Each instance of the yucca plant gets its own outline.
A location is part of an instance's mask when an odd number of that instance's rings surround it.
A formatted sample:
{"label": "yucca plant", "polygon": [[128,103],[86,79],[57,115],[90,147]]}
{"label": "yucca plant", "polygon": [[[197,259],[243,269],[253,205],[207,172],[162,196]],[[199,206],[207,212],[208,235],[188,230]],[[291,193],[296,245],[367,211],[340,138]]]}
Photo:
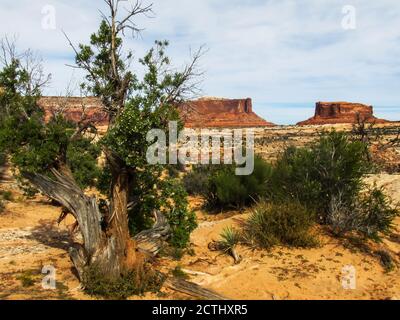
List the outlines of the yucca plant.
{"label": "yucca plant", "polygon": [[221,235],[221,240],[214,242],[209,245],[209,249],[213,251],[220,251],[226,254],[231,255],[234,259],[236,264],[240,263],[241,259],[240,255],[235,250],[236,246],[241,242],[243,238],[241,232],[231,227],[227,227],[222,231]]}

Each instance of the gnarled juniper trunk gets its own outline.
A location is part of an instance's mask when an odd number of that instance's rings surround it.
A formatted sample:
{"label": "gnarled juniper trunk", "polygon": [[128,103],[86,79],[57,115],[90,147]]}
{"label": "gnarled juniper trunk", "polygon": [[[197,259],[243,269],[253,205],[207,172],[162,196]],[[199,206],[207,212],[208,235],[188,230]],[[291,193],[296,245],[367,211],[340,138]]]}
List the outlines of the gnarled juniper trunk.
{"label": "gnarled juniper trunk", "polygon": [[112,195],[109,217],[104,217],[100,211],[95,196],[86,196],[76,183],[70,174],[66,174],[64,169],[51,169],[54,179],[40,174],[28,173],[22,174],[27,179],[43,193],[63,206],[74,216],[78,223],[83,239],[83,244],[74,244],[70,249],[70,257],[80,276],[81,280],[86,267],[95,267],[105,276],[113,278],[133,269],[140,262],[137,258],[135,242],[129,235],[127,211],[128,183],[127,174],[123,171],[113,176]]}

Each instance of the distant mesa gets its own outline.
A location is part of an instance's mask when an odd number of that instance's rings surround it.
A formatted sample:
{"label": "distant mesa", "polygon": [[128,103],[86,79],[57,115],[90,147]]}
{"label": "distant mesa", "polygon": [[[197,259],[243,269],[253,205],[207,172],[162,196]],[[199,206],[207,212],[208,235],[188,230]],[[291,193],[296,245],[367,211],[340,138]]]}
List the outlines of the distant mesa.
{"label": "distant mesa", "polygon": [[252,103],[252,99],[228,99],[209,97],[189,101],[179,106],[179,110],[186,127],[191,128],[241,128],[264,127],[270,127],[275,126],[274,124],[265,120],[257,115],[253,110]]}
{"label": "distant mesa", "polygon": [[74,122],[79,122],[82,118],[83,110],[85,110],[86,116],[86,121],[93,121],[98,126],[108,126],[108,115],[102,109],[102,103],[100,99],[95,97],[42,97],[39,101],[39,105],[45,112],[45,120],[48,121],[54,114],[61,113],[67,119]]}
{"label": "distant mesa", "polygon": [[[185,127],[192,128],[237,128],[268,127],[275,125],[266,121],[253,112],[252,107],[252,101],[250,98],[242,99],[202,98],[197,100],[185,102],[178,107],[181,117],[185,124]],[[87,120],[95,121],[97,126],[108,126],[108,116],[102,109],[102,104],[99,98],[91,97],[42,97],[38,104],[44,109],[46,120],[48,120],[57,112],[61,112],[69,120],[76,122],[80,121],[82,116],[82,106],[85,106],[85,111],[87,115]]]}
{"label": "distant mesa", "polygon": [[366,122],[385,123],[389,121],[381,119],[375,118],[373,111],[373,107],[368,105],[358,103],[340,102],[318,102],[316,105],[316,109],[315,116],[305,121],[298,123],[299,126],[312,125],[337,124],[351,124],[356,123],[358,119]]}

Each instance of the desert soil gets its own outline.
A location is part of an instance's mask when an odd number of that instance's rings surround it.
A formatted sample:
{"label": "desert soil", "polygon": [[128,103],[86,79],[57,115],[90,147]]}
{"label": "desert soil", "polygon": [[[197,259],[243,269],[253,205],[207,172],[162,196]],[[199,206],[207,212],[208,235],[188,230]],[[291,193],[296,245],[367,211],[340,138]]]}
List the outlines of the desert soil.
{"label": "desert soil", "polygon": [[[190,280],[232,299],[263,299],[267,300],[296,299],[400,299],[400,271],[397,267],[393,272],[386,273],[378,258],[332,238],[319,229],[321,246],[314,249],[300,249],[276,248],[272,251],[254,250],[243,247],[237,248],[244,261],[236,265],[231,257],[208,251],[208,244],[213,240],[218,240],[221,232],[225,227],[241,225],[249,213],[230,212],[219,215],[210,215],[201,210],[201,199],[191,198],[192,205],[198,212],[199,226],[191,236],[195,255],[185,255],[180,262],[169,258],[160,258],[157,263],[163,272],[170,272],[178,265],[190,276]],[[16,187],[8,183],[0,185],[0,190],[12,190],[14,200],[7,203],[5,212],[0,215],[0,299],[93,299],[83,293],[75,276],[67,254],[68,242],[68,227],[73,221],[65,221],[59,226],[55,223],[60,213],[60,209],[51,205],[45,198],[39,197],[32,200],[24,199]],[[394,200],[400,201],[400,175],[376,175],[366,178],[371,183],[375,182],[385,187]],[[48,265],[56,267],[57,290],[46,290],[41,287],[42,267]],[[356,290],[345,290],[342,285],[342,269],[348,265],[356,267]],[[399,257],[400,253],[400,222],[398,218],[396,232],[381,245]],[[160,295],[148,295],[140,299],[189,299],[186,295],[177,294],[169,290],[164,290]],[[21,277],[27,276],[35,281],[32,286],[24,287]]]}

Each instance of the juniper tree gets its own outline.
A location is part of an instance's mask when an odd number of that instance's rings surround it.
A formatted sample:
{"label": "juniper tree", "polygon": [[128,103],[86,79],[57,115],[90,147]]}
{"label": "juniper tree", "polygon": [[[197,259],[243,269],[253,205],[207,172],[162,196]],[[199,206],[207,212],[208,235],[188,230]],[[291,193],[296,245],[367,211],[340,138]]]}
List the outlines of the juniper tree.
{"label": "juniper tree", "polygon": [[[128,10],[122,7],[123,2],[118,0],[105,0],[108,12],[103,14],[98,31],[91,35],[89,44],[76,46],[67,38],[76,55],[75,67],[85,70],[86,75],[80,89],[99,98],[109,119],[109,128],[98,144],[105,157],[102,179],[80,179],[79,157],[73,155],[79,152],[95,159],[99,152],[85,150],[94,144],[88,143],[88,132],[93,129],[93,124],[84,117],[77,123],[71,123],[58,114],[45,123],[43,111],[38,104],[45,78],[42,71],[24,65],[25,55],[19,55],[13,50],[8,50],[8,59],[3,59],[3,68],[0,73],[0,86],[2,90],[0,97],[1,113],[5,115],[1,120],[0,147],[9,154],[21,177],[43,193],[64,207],[64,211],[73,214],[83,238],[83,242],[74,244],[70,249],[70,256],[82,280],[86,269],[96,266],[96,272],[110,279],[116,279],[140,266],[144,258],[131,234],[132,225],[137,225],[141,215],[147,215],[155,209],[164,209],[173,230],[176,244],[181,245],[188,241],[188,235],[195,226],[194,216],[187,209],[185,194],[173,180],[161,178],[165,168],[161,165],[151,166],[146,161],[146,149],[152,142],[146,141],[146,133],[151,129],[166,129],[170,120],[179,120],[175,106],[196,91],[197,64],[201,51],[196,53],[190,63],[180,73],[172,68],[165,52],[168,42],[158,40],[154,47],[139,61],[146,71],[142,79],[132,70],[131,63],[135,59],[132,52],[123,47],[125,36],[135,35],[140,31],[134,22],[138,15],[148,15],[151,11],[151,6],[144,6],[138,1]],[[103,181],[101,189],[107,197],[105,202],[84,193],[84,186]]]}

